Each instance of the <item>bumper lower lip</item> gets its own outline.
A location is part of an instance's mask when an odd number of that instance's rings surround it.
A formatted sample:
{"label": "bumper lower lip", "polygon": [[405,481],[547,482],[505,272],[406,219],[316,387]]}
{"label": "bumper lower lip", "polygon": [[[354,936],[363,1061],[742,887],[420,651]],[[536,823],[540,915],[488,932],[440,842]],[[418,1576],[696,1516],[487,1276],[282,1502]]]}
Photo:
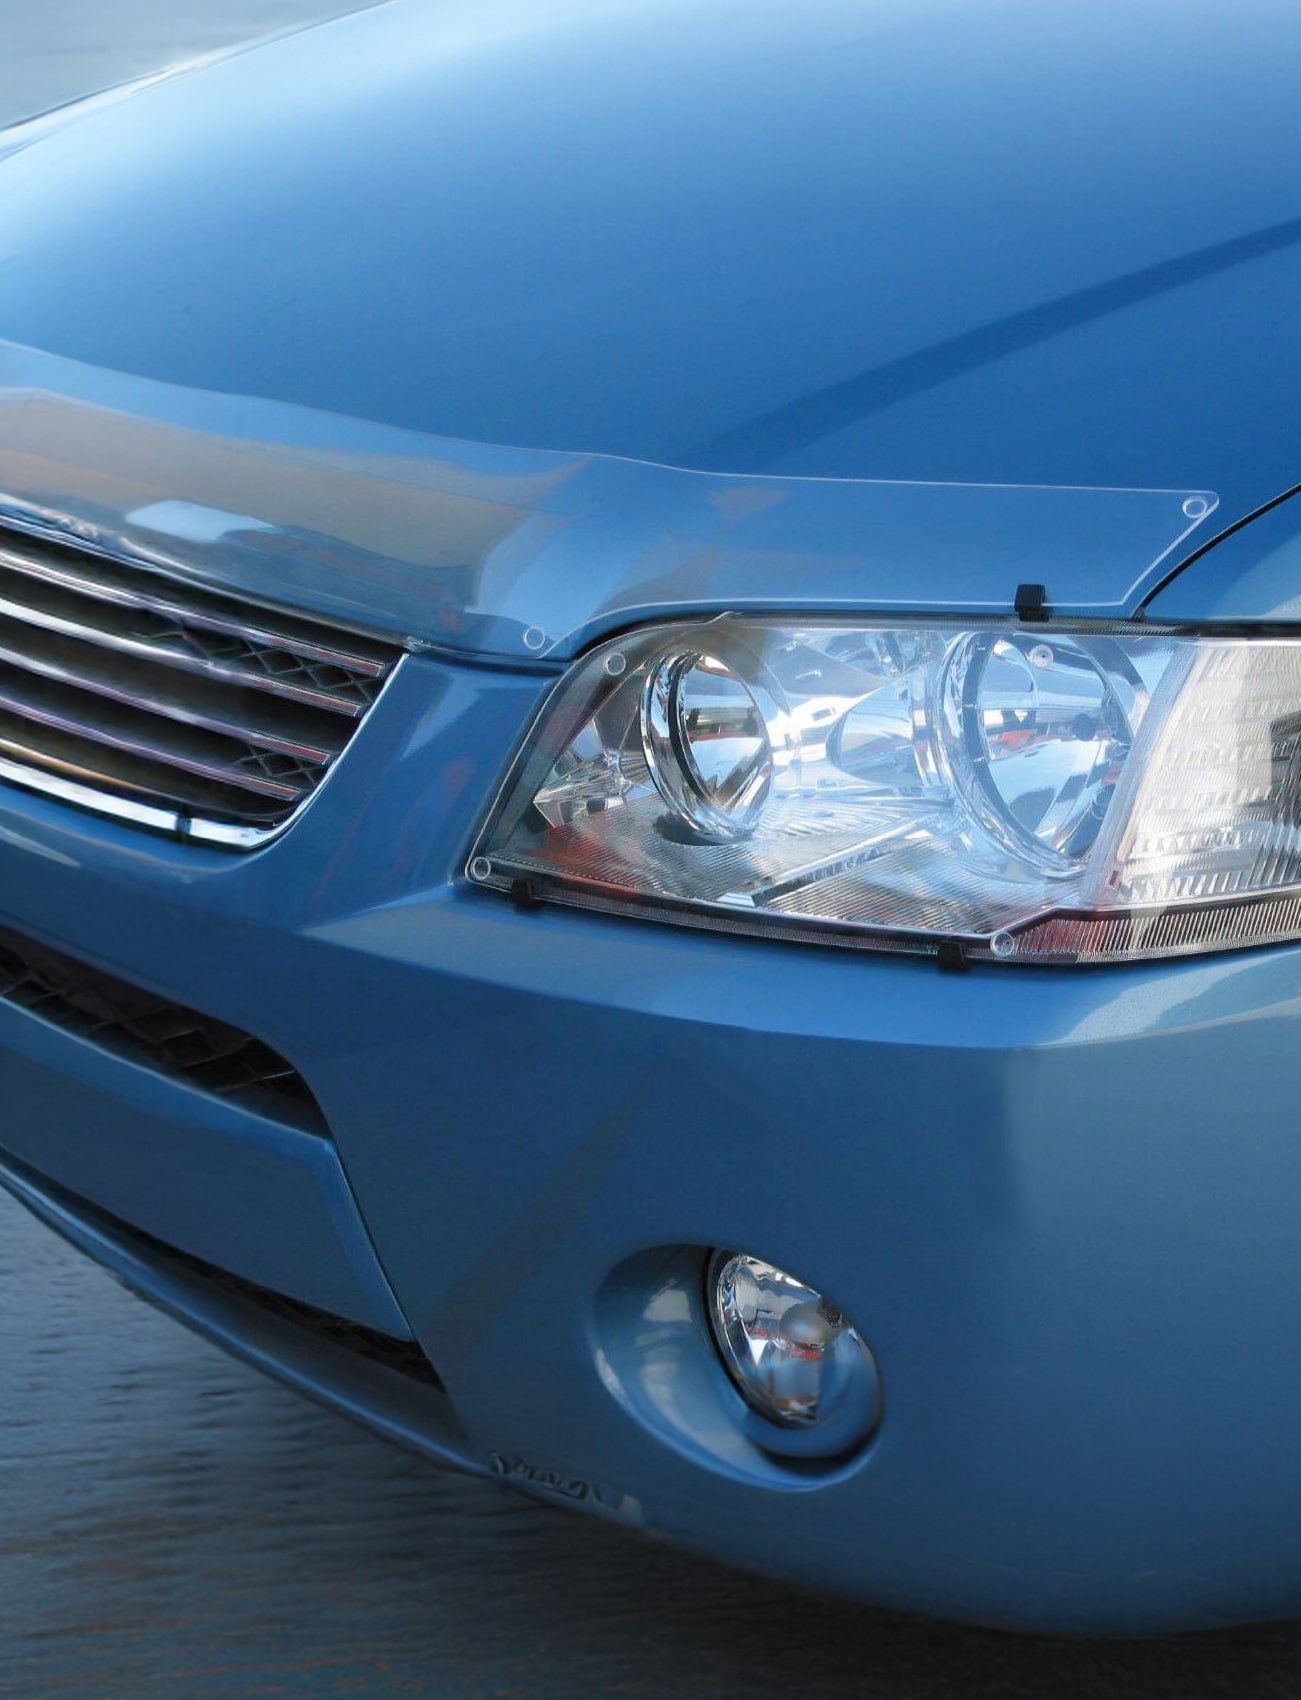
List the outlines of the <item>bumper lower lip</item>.
{"label": "bumper lower lip", "polygon": [[477,1473],[446,1392],[428,1360],[413,1342],[353,1323],[242,1280],[130,1228],[0,1153],[0,1185],[69,1243],[108,1269],[132,1291],[259,1369],[384,1435],[441,1463]]}
{"label": "bumper lower lip", "polygon": [[[392,1336],[413,1334],[445,1383],[463,1439],[409,1413],[424,1449],[754,1565],[894,1605],[1027,1627],[1157,1629],[1290,1614],[1301,1599],[1294,1533],[1301,1492],[1292,1421],[1301,1393],[1301,1260],[1293,1202],[1300,1192],[1295,950],[1157,968],[947,976],[919,964],[759,943],[553,910],[529,913],[456,884],[468,831],[539,691],[538,682],[420,659],[410,667],[321,802],[278,846],[238,862],[137,836],[13,792],[0,800],[0,920],[262,1037],[301,1069],[322,1104],[332,1139],[200,1111],[193,1095],[19,1011],[0,1009],[1,1146],[48,1182],[191,1256]],[[639,1370],[618,1359],[608,1331],[639,1327],[611,1272],[656,1266],[657,1248],[743,1246],[833,1293],[873,1346],[887,1391],[884,1421],[867,1451],[818,1476],[777,1475],[725,1427],[709,1340],[680,1316]],[[111,1263],[125,1240],[89,1236],[82,1208],[77,1243]],[[383,1409],[351,1382],[341,1397],[383,1424]],[[208,1300],[169,1301],[203,1327]]]}

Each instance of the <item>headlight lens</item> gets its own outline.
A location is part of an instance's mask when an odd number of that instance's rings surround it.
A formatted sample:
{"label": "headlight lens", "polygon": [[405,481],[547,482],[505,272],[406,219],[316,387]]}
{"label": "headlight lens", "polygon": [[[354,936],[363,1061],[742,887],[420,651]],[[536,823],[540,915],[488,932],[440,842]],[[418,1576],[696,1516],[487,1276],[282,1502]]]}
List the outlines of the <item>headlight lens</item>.
{"label": "headlight lens", "polygon": [[602,647],[570,671],[537,725],[470,862],[473,879],[505,888],[524,878],[554,899],[696,922],[918,952],[959,940],[966,954],[1012,961],[1103,961],[1196,952],[1301,937],[1301,640],[1212,637],[1135,629],[1052,626],[787,622],[724,615],[713,622],[654,627]]}

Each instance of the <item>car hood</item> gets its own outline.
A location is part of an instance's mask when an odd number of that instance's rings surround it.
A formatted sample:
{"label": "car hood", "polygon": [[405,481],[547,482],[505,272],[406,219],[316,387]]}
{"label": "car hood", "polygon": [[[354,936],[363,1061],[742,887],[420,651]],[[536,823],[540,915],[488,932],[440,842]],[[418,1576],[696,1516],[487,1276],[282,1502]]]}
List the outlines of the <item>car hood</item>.
{"label": "car hood", "polygon": [[[1001,0],[977,8],[941,0],[633,0],[616,8],[590,0],[397,0],[104,104],[77,124],[48,127],[0,163],[0,338],[88,371],[145,381],[159,417],[184,414],[178,395],[243,397],[238,440],[286,438],[247,410],[259,403],[396,431],[445,466],[449,443],[491,445],[491,478],[519,479],[518,452],[570,491],[550,518],[572,549],[533,599],[439,586],[467,643],[508,649],[531,624],[556,641],[617,612],[727,602],[1005,607],[1021,579],[1049,581],[1060,605],[1121,612],[1178,553],[1184,502],[1216,491],[1220,522],[1232,522],[1297,480],[1301,214],[1292,166],[1301,136],[1295,81],[1301,23],[1290,0],[1220,9],[1131,0],[1075,9]],[[0,476],[7,494],[86,524],[88,497],[11,469]],[[233,488],[217,507],[283,530]],[[96,406],[145,407],[145,393],[100,388]],[[501,535],[484,547],[511,584],[538,571],[503,565]],[[389,558],[355,517],[348,547]],[[919,487],[984,487],[984,496],[916,496]],[[734,550],[731,573],[716,570],[720,524]],[[670,487],[633,464],[684,468]],[[100,501],[99,524],[139,511]],[[612,592],[607,549],[625,551]]]}

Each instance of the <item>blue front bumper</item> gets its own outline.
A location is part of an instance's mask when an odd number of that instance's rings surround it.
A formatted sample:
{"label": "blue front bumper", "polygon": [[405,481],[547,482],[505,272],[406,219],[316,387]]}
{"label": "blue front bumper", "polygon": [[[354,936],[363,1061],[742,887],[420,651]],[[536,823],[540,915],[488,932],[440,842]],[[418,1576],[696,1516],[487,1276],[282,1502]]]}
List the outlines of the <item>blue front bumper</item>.
{"label": "blue front bumper", "polygon": [[[1130,970],[939,972],[922,962],[744,940],[547,909],[526,913],[458,882],[467,844],[547,678],[424,659],[410,659],[305,818],[277,844],[244,858],[176,846],[9,791],[0,799],[0,923],[261,1037],[302,1071],[326,1112],[328,1141],[222,1105],[0,1002],[1,1150],[22,1165],[29,1202],[41,1203],[41,1180],[190,1256],[394,1339],[413,1334],[437,1369],[454,1413],[415,1401],[395,1423],[375,1395],[369,1415],[433,1451],[739,1560],[896,1605],[1026,1626],[1148,1628],[1295,1613],[1301,1600],[1301,1456],[1292,1439],[1301,1390],[1297,950]],[[813,1474],[773,1461],[746,1440],[695,1304],[672,1279],[687,1246],[752,1249],[833,1294],[870,1340],[885,1379],[885,1418],[864,1454]],[[245,1350],[252,1336],[142,1259],[118,1272]],[[109,1262],[130,1256],[61,1203],[64,1229]],[[258,1359],[312,1385],[301,1358],[257,1335]],[[368,1410],[365,1378],[345,1396],[322,1370],[316,1390]]]}

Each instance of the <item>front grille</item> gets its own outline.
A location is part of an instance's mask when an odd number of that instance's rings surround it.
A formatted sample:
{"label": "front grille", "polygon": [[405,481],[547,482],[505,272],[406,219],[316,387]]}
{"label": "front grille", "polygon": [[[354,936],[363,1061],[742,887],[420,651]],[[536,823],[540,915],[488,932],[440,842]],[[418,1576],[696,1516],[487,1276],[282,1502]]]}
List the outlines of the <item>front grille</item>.
{"label": "front grille", "polygon": [[347,745],[401,656],[397,647],[108,559],[73,544],[42,539],[0,528],[0,777],[182,836],[237,848],[253,846],[283,827],[308,800]]}
{"label": "front grille", "polygon": [[328,1133],[323,1113],[304,1078],[280,1054],[246,1032],[149,992],[5,928],[0,928],[0,999],[27,1010],[111,1052],[268,1117],[313,1133]]}

